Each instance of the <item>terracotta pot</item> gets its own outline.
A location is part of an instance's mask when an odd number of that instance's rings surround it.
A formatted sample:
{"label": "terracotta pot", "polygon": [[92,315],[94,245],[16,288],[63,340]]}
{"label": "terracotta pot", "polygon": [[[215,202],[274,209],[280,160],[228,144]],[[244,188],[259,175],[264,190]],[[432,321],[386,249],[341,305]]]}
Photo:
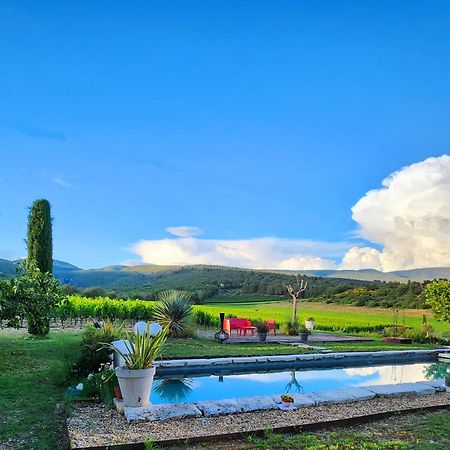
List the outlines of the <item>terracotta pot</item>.
{"label": "terracotta pot", "polygon": [[118,379],[119,385],[124,401],[124,406],[137,407],[146,407],[150,402],[150,395],[153,379],[156,369],[153,367],[147,369],[131,370],[124,366],[122,366],[115,369],[115,372]]}
{"label": "terracotta pot", "polygon": [[295,403],[293,402],[282,401],[282,405],[287,408],[293,407],[291,406]]}
{"label": "terracotta pot", "polygon": [[119,386],[115,386],[117,387],[114,387],[114,390],[116,398],[119,400],[123,399],[121,391]]}

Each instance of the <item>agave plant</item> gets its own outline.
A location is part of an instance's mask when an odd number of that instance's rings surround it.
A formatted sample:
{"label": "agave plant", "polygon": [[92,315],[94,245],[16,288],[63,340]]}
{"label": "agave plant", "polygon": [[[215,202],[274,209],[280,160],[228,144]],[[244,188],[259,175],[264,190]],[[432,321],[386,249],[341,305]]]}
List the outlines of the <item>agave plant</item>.
{"label": "agave plant", "polygon": [[176,338],[184,337],[192,335],[193,331],[192,327],[193,311],[192,305],[190,299],[190,294],[184,291],[169,290],[161,292],[158,296],[159,301],[154,308],[153,315],[154,318],[162,327],[167,329],[168,334]]}
{"label": "agave plant", "polygon": [[111,348],[123,358],[127,367],[132,370],[147,369],[152,367],[153,362],[160,354],[165,343],[167,336],[164,330],[159,333],[155,336],[151,336],[149,330],[146,330],[143,334],[137,332],[128,338],[128,344],[125,340],[125,346],[127,349],[128,353],[124,353],[111,344],[106,345]]}

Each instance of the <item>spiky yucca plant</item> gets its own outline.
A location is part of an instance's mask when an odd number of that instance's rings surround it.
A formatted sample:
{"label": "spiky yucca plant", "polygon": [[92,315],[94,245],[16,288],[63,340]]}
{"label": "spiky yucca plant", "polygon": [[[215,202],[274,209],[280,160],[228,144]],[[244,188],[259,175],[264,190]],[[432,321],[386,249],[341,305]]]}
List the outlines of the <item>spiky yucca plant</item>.
{"label": "spiky yucca plant", "polygon": [[127,367],[132,370],[147,369],[152,367],[153,362],[160,354],[165,343],[167,336],[165,330],[162,331],[155,336],[151,336],[148,328],[142,335],[138,332],[128,338],[129,344],[125,342],[125,346],[129,353],[125,354],[111,344],[107,345],[120,355],[124,360]]}
{"label": "spiky yucca plant", "polygon": [[160,293],[157,298],[158,302],[154,308],[153,315],[154,319],[164,328],[168,330],[168,334],[176,338],[184,337],[192,335],[193,331],[192,324],[192,316],[193,310],[189,293],[184,291],[168,290]]}

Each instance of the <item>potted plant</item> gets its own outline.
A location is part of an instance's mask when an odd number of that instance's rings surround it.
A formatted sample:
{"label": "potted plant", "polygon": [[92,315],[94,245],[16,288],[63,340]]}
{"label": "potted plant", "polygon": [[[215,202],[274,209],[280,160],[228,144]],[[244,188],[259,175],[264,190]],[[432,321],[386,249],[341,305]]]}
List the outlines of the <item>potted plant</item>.
{"label": "potted plant", "polygon": [[308,340],[308,336],[310,333],[310,331],[304,326],[299,326],[298,333],[299,331],[300,340],[302,341],[306,341]]}
{"label": "potted plant", "polygon": [[259,339],[261,342],[265,342],[266,340],[267,334],[269,331],[269,327],[267,323],[268,322],[259,322],[255,325],[258,335]]}
{"label": "potted plant", "polygon": [[281,394],[281,399],[283,407],[288,408],[292,407],[294,403],[294,399],[292,396],[292,395],[287,394],[283,394],[282,396]]}
{"label": "potted plant", "polygon": [[305,326],[308,331],[312,331],[314,329],[315,325],[315,319],[312,317],[310,317],[305,320]]}
{"label": "potted plant", "polygon": [[153,362],[160,354],[166,339],[166,334],[164,330],[152,337],[148,329],[143,334],[137,332],[128,338],[127,348],[127,352],[123,352],[115,347],[110,343],[109,346],[124,359],[125,365],[116,368],[115,371],[119,384],[120,389],[124,402],[124,406],[137,407],[144,407],[148,405],[150,401],[150,395],[155,369],[153,366]]}

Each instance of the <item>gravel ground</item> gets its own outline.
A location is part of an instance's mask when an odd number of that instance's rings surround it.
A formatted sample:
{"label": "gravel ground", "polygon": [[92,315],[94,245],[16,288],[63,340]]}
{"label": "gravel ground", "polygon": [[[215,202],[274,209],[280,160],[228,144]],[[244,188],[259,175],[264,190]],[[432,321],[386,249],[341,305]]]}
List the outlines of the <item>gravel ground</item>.
{"label": "gravel ground", "polygon": [[73,403],[73,412],[67,421],[71,445],[75,448],[105,445],[143,442],[146,438],[155,442],[174,439],[182,439],[240,432],[253,431],[333,420],[337,420],[377,413],[393,411],[399,411],[411,408],[439,405],[450,405],[450,393],[438,393],[433,395],[408,395],[392,398],[377,398],[370,400],[350,403],[302,408],[292,411],[284,411],[276,410],[245,413],[207,418],[192,418],[130,424],[114,410],[105,408],[102,404]]}

